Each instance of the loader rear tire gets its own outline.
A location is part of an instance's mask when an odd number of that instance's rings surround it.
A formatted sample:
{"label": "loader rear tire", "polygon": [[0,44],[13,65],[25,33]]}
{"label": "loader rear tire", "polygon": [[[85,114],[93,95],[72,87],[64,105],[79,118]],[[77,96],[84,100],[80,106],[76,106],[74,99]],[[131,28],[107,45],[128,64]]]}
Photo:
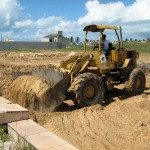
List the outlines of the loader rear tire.
{"label": "loader rear tire", "polygon": [[104,98],[104,94],[105,90],[104,89],[104,85],[102,79],[96,75],[91,73],[84,73],[75,78],[74,81],[69,89],[69,92],[70,90],[72,96],[72,100],[73,100],[76,106],[80,106],[81,107],[94,105],[100,103]]}
{"label": "loader rear tire", "polygon": [[144,72],[139,68],[134,68],[136,69],[133,69],[129,77],[129,79],[126,83],[125,85],[126,87],[126,91],[128,95],[133,96],[137,95],[142,94],[145,88],[145,85],[146,81]]}

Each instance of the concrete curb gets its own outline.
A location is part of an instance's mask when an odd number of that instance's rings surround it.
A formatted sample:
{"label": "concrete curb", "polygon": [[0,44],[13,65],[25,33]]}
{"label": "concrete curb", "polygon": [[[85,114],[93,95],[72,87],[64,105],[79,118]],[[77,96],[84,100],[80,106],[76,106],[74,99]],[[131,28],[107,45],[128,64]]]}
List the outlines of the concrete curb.
{"label": "concrete curb", "polygon": [[15,140],[19,142],[19,146],[20,145],[23,147],[30,147],[31,149],[46,150],[77,150],[77,149],[68,143],[51,132],[47,130],[41,126],[30,119],[27,120],[19,121],[11,123],[8,124],[8,132]]}
{"label": "concrete curb", "polygon": [[26,147],[30,149],[45,150],[77,150],[77,148],[76,148],[67,142],[57,136],[51,132],[41,126],[29,118],[29,114],[28,110],[24,108],[17,104],[13,104],[9,101],[6,99],[2,97],[0,97],[0,125],[5,125],[5,128],[7,124],[8,132],[19,144],[22,148]]}
{"label": "concrete curb", "polygon": [[4,124],[16,121],[22,120],[29,119],[29,114],[28,110],[24,108],[17,104],[0,104],[0,124]]}

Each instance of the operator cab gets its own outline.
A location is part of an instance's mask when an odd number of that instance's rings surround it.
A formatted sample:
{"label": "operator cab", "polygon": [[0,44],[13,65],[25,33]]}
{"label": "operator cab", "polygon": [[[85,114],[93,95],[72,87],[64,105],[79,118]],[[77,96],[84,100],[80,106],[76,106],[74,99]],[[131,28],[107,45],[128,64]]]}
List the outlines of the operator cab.
{"label": "operator cab", "polygon": [[[86,31],[85,35],[84,44],[84,51],[85,51],[84,55],[93,55],[93,60],[91,60],[91,63],[95,62],[96,64],[99,68],[104,68],[101,70],[105,70],[106,72],[110,69],[114,69],[117,67],[121,67],[123,64],[126,58],[127,52],[122,49],[124,48],[121,48],[122,35],[121,28],[120,29],[120,38],[117,31],[119,28],[115,26],[98,25],[92,24],[94,25],[89,25],[84,28],[83,31]],[[115,31],[116,36],[118,40],[116,47],[113,47],[111,41],[109,44],[108,48],[109,54],[108,52],[106,56],[105,50],[102,45],[103,41],[102,42],[104,33],[105,30],[110,30]],[[97,43],[92,45],[91,44],[91,48],[87,43],[88,43],[87,37],[88,35],[88,39],[90,34],[90,38],[91,38],[95,37],[92,35],[95,34],[96,32],[97,38],[98,36]]]}
{"label": "operator cab", "polygon": [[[87,35],[90,33],[95,33],[93,34],[97,33],[98,40],[97,38],[96,43],[94,40],[93,47],[94,52],[95,50],[99,50],[99,51],[103,50],[103,41],[102,43],[103,39],[103,35],[107,36],[104,34],[104,31],[107,29],[114,30],[117,36],[118,40],[118,49],[120,49],[120,42],[121,44],[120,39],[118,33],[117,34],[118,27],[114,26],[98,25],[90,25],[86,26],[83,30],[84,31],[86,31],[84,42],[84,48],[85,52],[87,49],[88,51],[87,44],[88,39],[87,41]],[[113,47],[111,42],[109,42],[109,46],[108,50],[112,50],[117,48]],[[92,35],[91,37],[93,37]]]}

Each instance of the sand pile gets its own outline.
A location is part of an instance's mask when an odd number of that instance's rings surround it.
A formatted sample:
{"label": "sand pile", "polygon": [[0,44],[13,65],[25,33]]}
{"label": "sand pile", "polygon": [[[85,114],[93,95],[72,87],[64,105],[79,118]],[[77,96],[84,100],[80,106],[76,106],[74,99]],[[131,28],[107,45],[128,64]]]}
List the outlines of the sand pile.
{"label": "sand pile", "polygon": [[39,77],[33,76],[22,76],[13,81],[13,82],[9,88],[8,89],[8,97],[12,102],[17,103],[26,108],[30,110],[34,110],[40,112],[50,112],[54,110],[55,108],[59,103],[59,101],[57,105],[57,101],[53,100],[50,96],[51,86],[46,80]]}

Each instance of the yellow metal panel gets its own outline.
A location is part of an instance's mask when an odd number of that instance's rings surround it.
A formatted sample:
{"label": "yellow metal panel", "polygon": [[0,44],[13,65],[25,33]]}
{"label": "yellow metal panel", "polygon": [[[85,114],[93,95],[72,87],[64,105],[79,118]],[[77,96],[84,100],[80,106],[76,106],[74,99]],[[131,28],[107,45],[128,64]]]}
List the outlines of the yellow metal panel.
{"label": "yellow metal panel", "polygon": [[112,62],[116,62],[119,66],[122,66],[124,62],[127,57],[127,51],[125,50],[112,50],[111,53],[111,58]]}
{"label": "yellow metal panel", "polygon": [[111,52],[111,56],[112,62],[117,62],[118,60],[118,50],[112,50]]}
{"label": "yellow metal panel", "polygon": [[118,27],[114,26],[101,25],[103,24],[99,25],[93,24],[94,25],[89,25],[85,27],[84,27],[83,31],[86,31],[97,32],[102,30],[103,32],[105,29],[118,30]]}
{"label": "yellow metal panel", "polygon": [[116,63],[114,62],[110,63],[109,64],[109,68],[111,69],[115,69],[116,67]]}
{"label": "yellow metal panel", "polygon": [[124,63],[122,67],[127,67],[131,59],[125,59]]}
{"label": "yellow metal panel", "polygon": [[119,50],[118,53],[118,65],[121,66],[122,66],[124,62],[127,57],[127,51],[123,50]]}
{"label": "yellow metal panel", "polygon": [[89,64],[95,64],[95,66],[100,68],[100,70],[105,70],[109,69],[109,66],[107,60],[106,61],[102,61],[101,58],[101,56],[104,56],[104,52],[102,50],[100,51],[87,51],[83,54],[85,55],[89,55],[92,54],[93,56],[93,60],[91,61],[94,61]]}
{"label": "yellow metal panel", "polygon": [[[59,66],[59,69],[64,68],[64,69],[69,69],[68,67],[69,67],[69,64],[71,66],[71,64],[74,64],[74,62],[78,59],[79,56],[76,56],[66,60]],[[70,69],[71,69],[71,68]]]}

